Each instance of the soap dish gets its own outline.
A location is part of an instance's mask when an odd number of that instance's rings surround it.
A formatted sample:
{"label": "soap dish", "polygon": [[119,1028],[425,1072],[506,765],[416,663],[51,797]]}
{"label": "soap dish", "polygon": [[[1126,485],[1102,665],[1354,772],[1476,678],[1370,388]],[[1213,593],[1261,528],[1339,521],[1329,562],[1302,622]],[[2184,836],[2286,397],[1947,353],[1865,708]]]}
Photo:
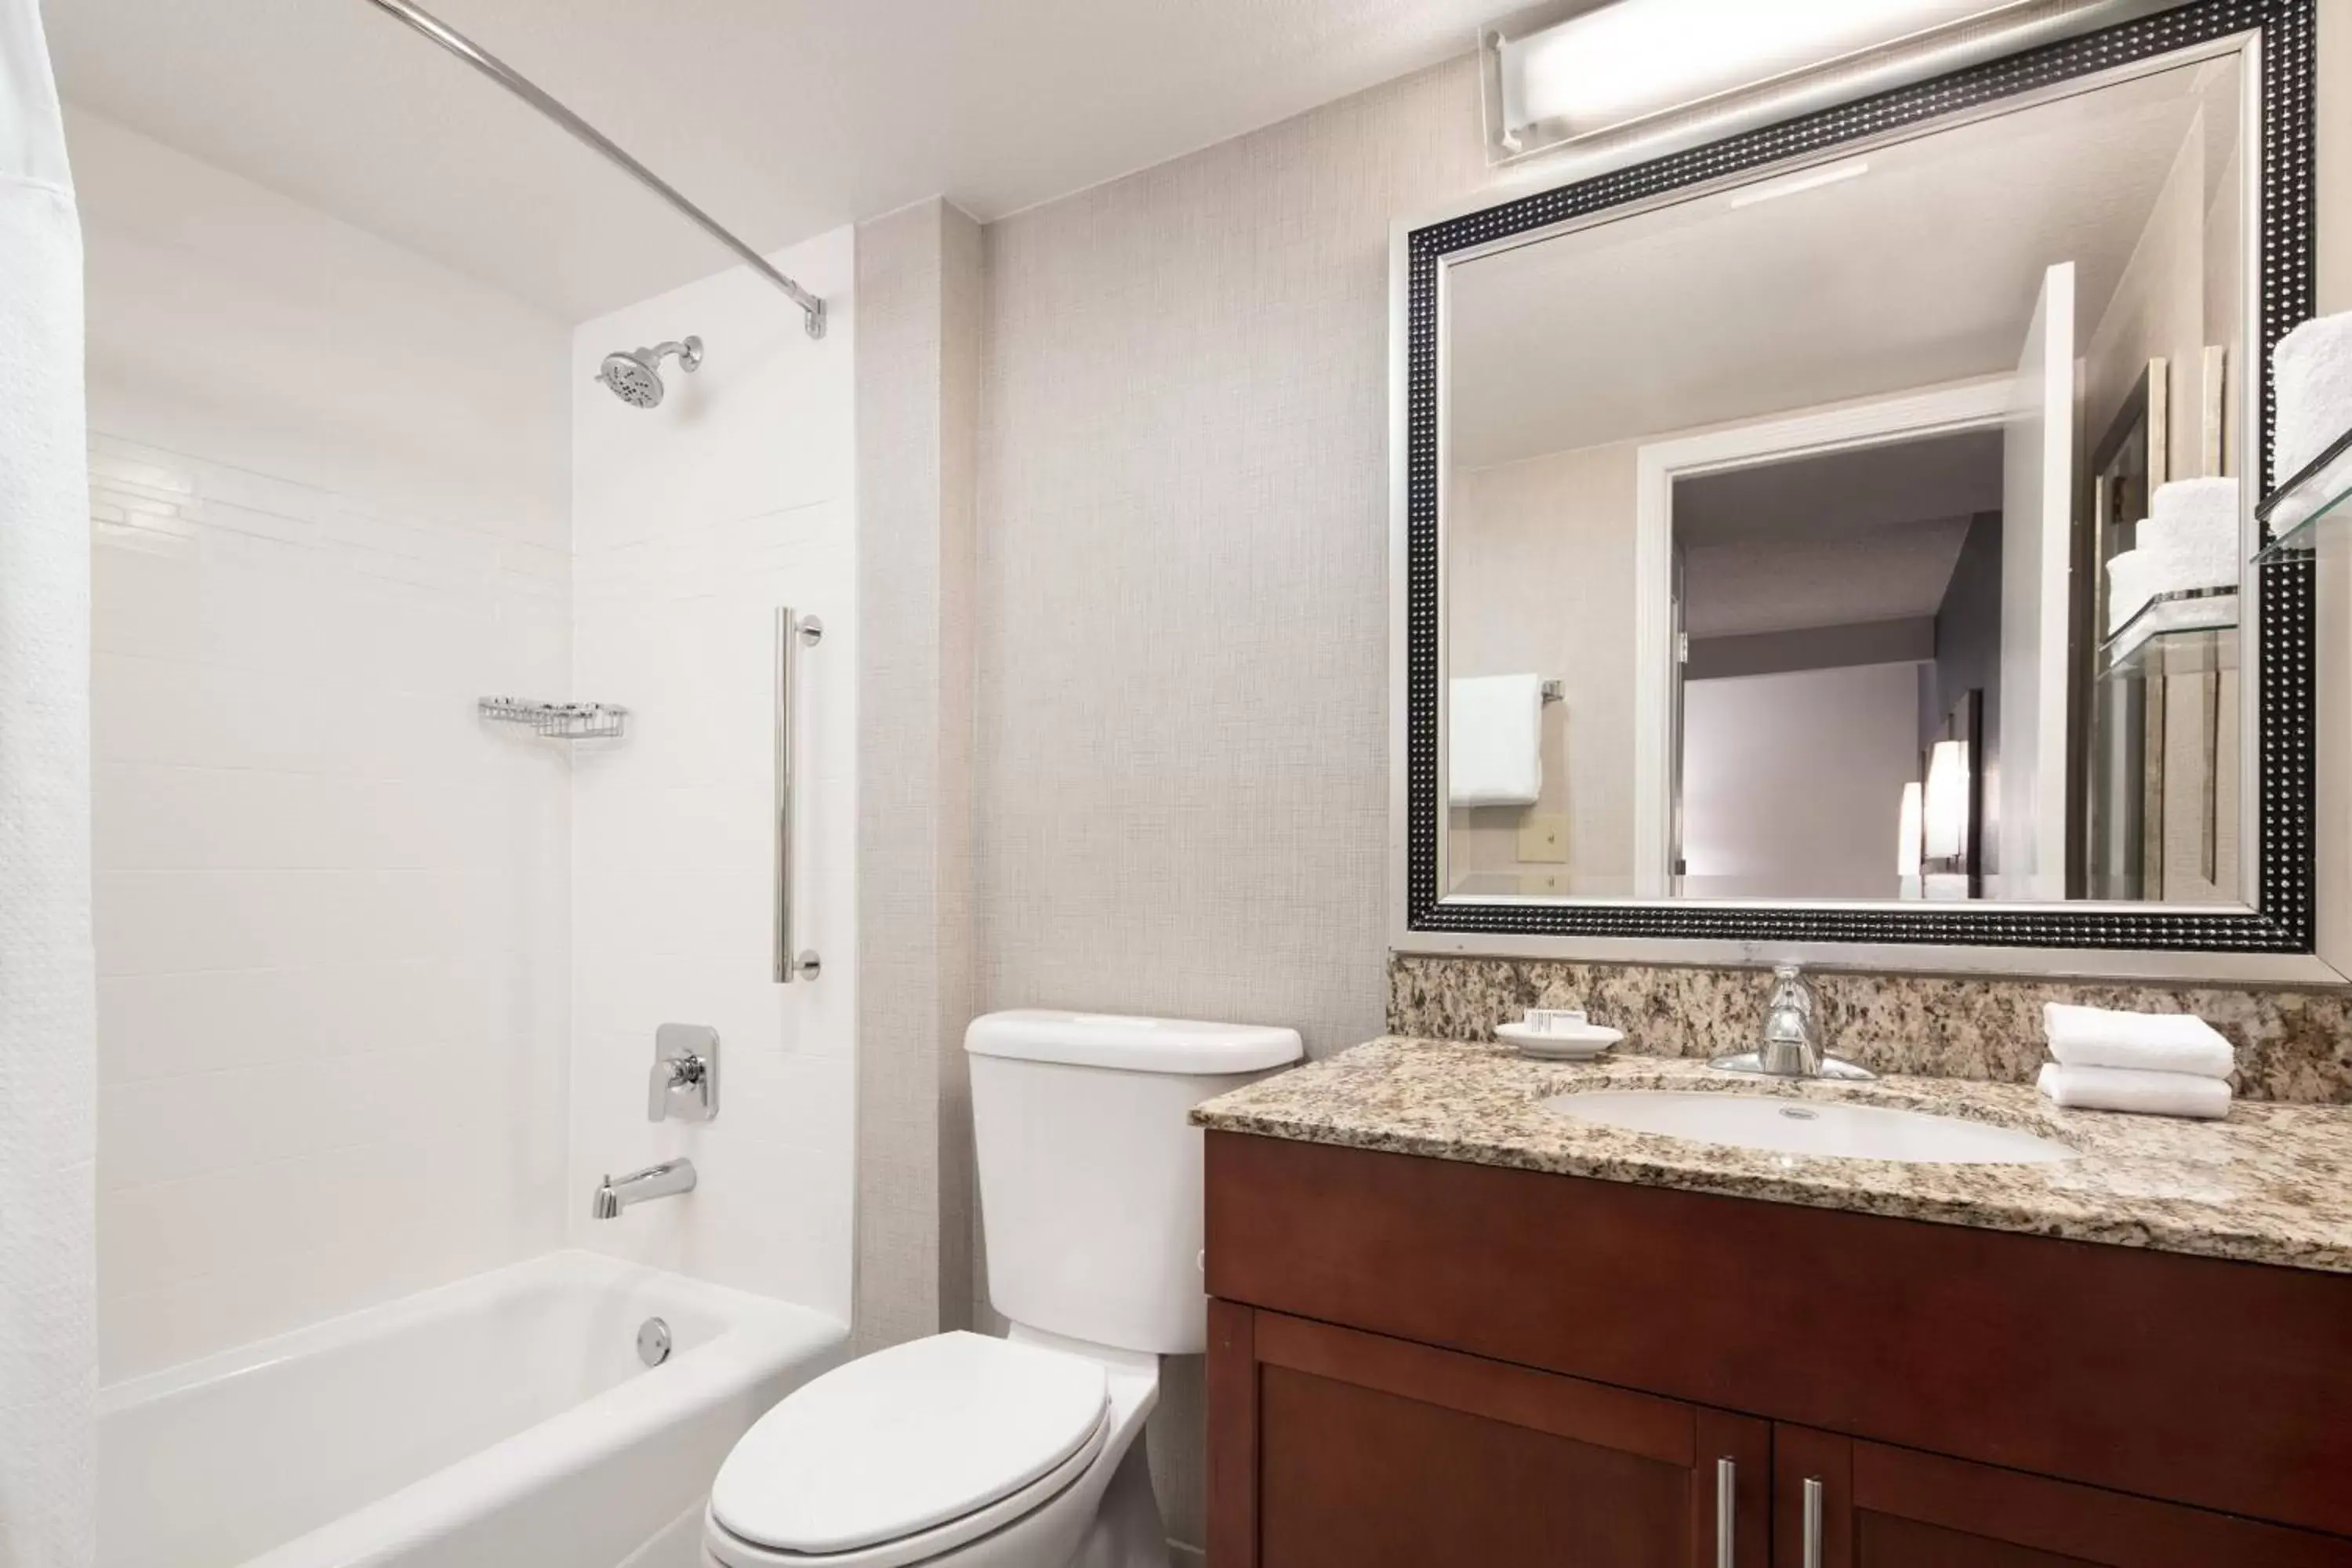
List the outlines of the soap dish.
{"label": "soap dish", "polygon": [[1598,1058],[1624,1037],[1620,1030],[1589,1023],[1560,1030],[1540,1030],[1521,1023],[1507,1022],[1496,1025],[1496,1036],[1527,1056],[1547,1060],[1579,1061]]}

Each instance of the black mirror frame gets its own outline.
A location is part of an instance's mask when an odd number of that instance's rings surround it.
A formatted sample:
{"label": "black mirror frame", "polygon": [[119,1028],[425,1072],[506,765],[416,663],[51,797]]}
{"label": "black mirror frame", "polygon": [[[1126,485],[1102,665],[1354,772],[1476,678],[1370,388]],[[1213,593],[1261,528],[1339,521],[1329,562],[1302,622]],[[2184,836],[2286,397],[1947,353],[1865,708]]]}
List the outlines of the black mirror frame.
{"label": "black mirror frame", "polygon": [[2260,451],[2251,471],[2264,487],[2273,482],[2274,395],[2266,369],[2272,347],[2315,310],[2315,0],[2198,0],[2168,11],[1409,230],[1403,238],[1404,308],[1405,926],[1408,932],[1494,937],[1666,939],[1719,942],[1895,944],[2307,954],[2315,945],[2315,571],[2309,556],[2285,556],[2259,569],[2259,869],[2256,907],[2245,911],[2103,905],[1881,907],[1443,899],[1439,889],[1440,801],[1439,300],[1441,263],[1451,254],[1693,185],[2241,34],[2260,35],[2259,301]]}

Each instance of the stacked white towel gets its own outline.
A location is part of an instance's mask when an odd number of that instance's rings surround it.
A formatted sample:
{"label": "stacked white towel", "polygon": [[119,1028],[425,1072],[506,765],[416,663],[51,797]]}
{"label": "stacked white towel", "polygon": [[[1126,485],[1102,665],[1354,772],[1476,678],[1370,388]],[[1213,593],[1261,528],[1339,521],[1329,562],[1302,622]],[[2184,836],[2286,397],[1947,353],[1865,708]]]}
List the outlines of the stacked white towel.
{"label": "stacked white towel", "polygon": [[[2352,311],[2306,321],[2286,334],[2273,352],[2272,367],[2277,408],[2274,480],[2283,482],[2311,463],[2352,426]],[[2278,507],[2269,520],[2273,536],[2283,535],[2311,514],[2317,500],[2352,482],[2352,452],[2334,463],[2321,485]]]}
{"label": "stacked white towel", "polygon": [[2159,486],[2152,499],[2151,515],[2136,527],[2136,546],[2106,563],[2109,580],[2108,632],[2113,633],[2158,595],[2236,586],[2240,579],[2240,488],[2236,479],[2217,477],[2177,481]]}
{"label": "stacked white towel", "polygon": [[2043,1065],[2037,1083],[2041,1093],[2061,1106],[2218,1120],[2227,1115],[2232,1096],[2228,1078],[2234,1067],[2234,1050],[2226,1037],[2194,1016],[2143,1014],[2053,1003],[2044,1005],[2045,1032],[2053,1061]]}
{"label": "stacked white towel", "polygon": [[2125,551],[2109,559],[2105,565],[2109,586],[2106,632],[2112,636],[2146,606],[2155,594],[2156,564],[2154,558],[2137,550]]}

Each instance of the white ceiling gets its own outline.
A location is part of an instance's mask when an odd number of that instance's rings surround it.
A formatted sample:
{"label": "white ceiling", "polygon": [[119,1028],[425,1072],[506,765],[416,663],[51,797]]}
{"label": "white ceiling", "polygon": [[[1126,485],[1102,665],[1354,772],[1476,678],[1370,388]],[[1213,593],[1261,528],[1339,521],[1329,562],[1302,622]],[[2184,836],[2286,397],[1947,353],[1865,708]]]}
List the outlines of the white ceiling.
{"label": "white ceiling", "polygon": [[1688,549],[1786,542],[1829,532],[1847,533],[2001,509],[2003,499],[2003,434],[1997,427],[1924,438],[1885,442],[1810,457],[1763,462],[1676,479],[1672,496],[1675,540]]}
{"label": "white ceiling", "polygon": [[1998,428],[1926,439],[1893,442],[1801,459],[1767,463],[1678,480],[1673,497],[1674,538],[1685,548],[1685,627],[1696,638],[1931,616],[1939,609],[1973,514],[1998,511],[2002,504],[2003,437]]}
{"label": "white ceiling", "polygon": [[[442,0],[429,8],[553,93],[763,252],[941,193],[984,220],[1166,160],[1466,50],[1495,0]],[[361,0],[52,0],[46,16],[63,92],[68,100],[488,281],[566,320],[581,320],[723,268],[727,255],[681,218],[464,66]],[[1477,137],[1474,109],[1465,107],[1462,135]]]}
{"label": "white ceiling", "polygon": [[2195,118],[2209,72],[2236,68],[2192,65],[1869,152],[1860,176],[1736,208],[1719,193],[1471,260],[1451,269],[1447,296],[1447,436],[1451,461],[1469,468],[2008,370],[2014,366],[2044,269],[2064,258],[2077,262],[2078,318],[2085,335],[2110,297]]}

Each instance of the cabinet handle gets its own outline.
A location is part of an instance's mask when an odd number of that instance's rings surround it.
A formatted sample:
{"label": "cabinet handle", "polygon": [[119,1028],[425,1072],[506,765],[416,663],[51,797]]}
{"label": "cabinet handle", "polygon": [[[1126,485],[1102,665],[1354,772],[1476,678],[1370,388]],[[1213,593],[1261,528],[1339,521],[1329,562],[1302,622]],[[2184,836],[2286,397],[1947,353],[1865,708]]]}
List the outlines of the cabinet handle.
{"label": "cabinet handle", "polygon": [[1802,1568],[1822,1568],[1824,1492],[1823,1483],[1817,1478],[1807,1478],[1802,1484]]}
{"label": "cabinet handle", "polygon": [[1729,1457],[1719,1457],[1716,1468],[1716,1568],[1736,1568],[1736,1490],[1737,1472],[1735,1460]]}

